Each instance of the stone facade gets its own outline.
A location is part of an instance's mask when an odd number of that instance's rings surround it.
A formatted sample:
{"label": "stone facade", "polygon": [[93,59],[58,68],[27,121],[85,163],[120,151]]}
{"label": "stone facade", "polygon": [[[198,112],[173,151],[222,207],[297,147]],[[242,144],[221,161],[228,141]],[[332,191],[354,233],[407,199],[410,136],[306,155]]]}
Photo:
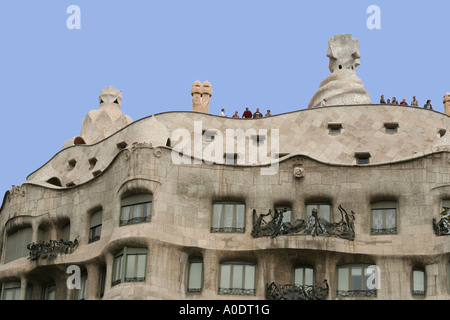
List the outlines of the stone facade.
{"label": "stone facade", "polygon": [[[308,266],[313,269],[316,284],[326,280],[329,285],[328,299],[449,299],[450,237],[436,235],[433,230],[433,219],[439,219],[443,201],[450,198],[450,151],[442,139],[447,136],[448,116],[429,110],[409,107],[374,105],[359,105],[308,109],[261,119],[233,119],[192,112],[173,112],[156,115],[136,121],[96,144],[71,146],[62,150],[46,164],[28,177],[28,181],[7,192],[0,211],[1,253],[0,282],[19,281],[21,285],[20,298],[40,299],[46,283],[55,283],[55,299],[71,299],[74,292],[66,287],[68,265],[77,265],[88,274],[85,299],[265,299],[267,283],[289,284],[293,282],[294,267]],[[280,150],[287,153],[280,159],[277,173],[263,176],[260,169],[268,164],[195,163],[190,157],[190,163],[175,164],[172,157],[175,141],[167,142],[177,128],[189,129],[194,136],[193,121],[201,121],[204,129],[212,128],[224,132],[226,128],[279,129]],[[278,206],[292,207],[292,221],[306,218],[306,206],[310,203],[329,203],[331,208],[331,223],[339,220],[338,205],[355,212],[354,240],[310,234],[252,238],[253,212],[264,214]],[[32,228],[32,242],[38,242],[39,229],[44,231],[46,240],[62,238],[63,228],[70,221],[70,241],[78,237],[79,244],[72,253],[61,254],[52,259],[30,260],[24,256],[6,262],[8,236],[26,226]],[[373,297],[344,297],[338,294],[338,267],[353,264],[377,265],[381,273],[379,288]],[[221,264],[236,261],[255,265],[255,286],[253,294],[244,296],[219,293]],[[145,276],[144,281],[113,284],[114,259],[124,247],[146,249]],[[228,201],[245,203],[244,232],[211,232],[214,203]],[[121,200],[135,193],[149,193],[153,196],[150,221],[120,226]],[[380,201],[397,202],[396,231],[391,234],[372,234],[371,204]],[[203,265],[201,292],[188,293],[189,260],[194,257],[201,257]],[[101,235],[99,240],[89,244],[90,215],[102,209]],[[415,267],[425,272],[425,295],[412,295],[412,278]],[[355,152],[370,152],[370,164],[362,165],[355,162]],[[384,123],[398,120],[397,132],[387,134]],[[330,132],[328,123],[341,123],[341,132]],[[54,175],[64,182],[60,186],[46,182]],[[88,160],[97,157],[95,176]],[[202,141],[202,151],[213,142]],[[78,182],[67,186],[68,180]]]}

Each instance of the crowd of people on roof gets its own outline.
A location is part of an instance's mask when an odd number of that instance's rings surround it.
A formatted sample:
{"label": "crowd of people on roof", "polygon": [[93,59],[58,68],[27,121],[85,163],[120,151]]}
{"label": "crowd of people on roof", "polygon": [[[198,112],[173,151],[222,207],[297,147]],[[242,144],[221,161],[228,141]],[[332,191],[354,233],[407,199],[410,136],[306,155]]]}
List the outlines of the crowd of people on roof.
{"label": "crowd of people on roof", "polygon": [[[385,100],[384,94],[380,96],[380,104],[384,104],[399,105],[408,106],[419,107],[419,103],[415,96],[413,96],[412,100],[409,105],[404,98],[401,102],[397,101],[396,97],[393,97],[392,100],[390,99]],[[262,118],[263,114],[261,113],[259,108],[256,108],[256,112],[252,113],[247,106],[241,117],[242,118]],[[425,109],[434,110],[431,104],[431,100],[427,100],[423,107]],[[238,111],[235,111],[232,118],[240,118]],[[225,109],[221,109],[221,113],[220,116],[227,117],[226,112],[225,114]],[[267,113],[263,117],[268,117],[272,116],[271,111],[267,109]],[[325,98],[320,106],[326,106],[326,100]]]}
{"label": "crowd of people on roof", "polygon": [[[253,113],[250,111],[248,107],[247,107],[243,113],[242,116],[242,118],[262,118],[263,116],[263,114],[261,113],[259,108],[256,108],[256,111]],[[238,111],[235,111],[234,116],[233,114],[232,118],[240,118]],[[225,114],[225,109],[222,109],[221,112],[220,116],[227,117],[226,112]],[[264,117],[268,117],[272,116],[271,111],[269,110],[267,110],[267,112]]]}
{"label": "crowd of people on roof", "polygon": [[[380,100],[380,104],[384,104],[401,105],[408,106],[408,104],[406,101],[406,99],[401,99],[403,100],[399,103],[396,98],[397,97],[393,97],[392,100],[390,99],[385,100],[384,95],[381,95]],[[417,107],[419,107],[419,103],[415,96],[413,96],[413,100],[411,101],[410,106]],[[427,100],[426,104],[424,104],[423,108],[431,110],[433,110],[431,103],[431,100]]]}

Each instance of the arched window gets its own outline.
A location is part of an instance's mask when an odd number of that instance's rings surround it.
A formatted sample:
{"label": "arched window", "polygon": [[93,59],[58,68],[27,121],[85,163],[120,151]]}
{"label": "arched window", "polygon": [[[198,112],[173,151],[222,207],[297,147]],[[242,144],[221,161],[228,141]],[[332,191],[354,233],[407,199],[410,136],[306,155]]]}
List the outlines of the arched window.
{"label": "arched window", "polygon": [[412,271],[412,295],[415,296],[425,296],[426,283],[425,270],[420,268],[414,268]]}
{"label": "arched window", "polygon": [[371,235],[388,234],[397,234],[397,201],[382,201],[380,202],[375,202],[371,204]]}
{"label": "arched window", "polygon": [[316,202],[318,203],[310,203],[306,204],[306,214],[307,218],[313,215],[312,214],[313,209],[316,209],[319,218],[323,218],[329,222],[331,222],[332,217],[332,213],[331,204],[329,203],[322,203]]}
{"label": "arched window", "polygon": [[230,232],[238,232],[245,233],[245,204],[236,202],[217,202],[213,204],[213,209],[211,223],[211,232],[221,232],[225,233]]}
{"label": "arched window", "polygon": [[187,293],[192,293],[196,294],[201,293],[202,289],[203,277],[203,261],[202,257],[193,257],[189,259],[188,272],[188,276]]}
{"label": "arched window", "polygon": [[150,222],[151,218],[153,195],[149,193],[140,193],[138,194],[134,194],[122,199],[121,203],[121,207],[120,226],[145,222]]}

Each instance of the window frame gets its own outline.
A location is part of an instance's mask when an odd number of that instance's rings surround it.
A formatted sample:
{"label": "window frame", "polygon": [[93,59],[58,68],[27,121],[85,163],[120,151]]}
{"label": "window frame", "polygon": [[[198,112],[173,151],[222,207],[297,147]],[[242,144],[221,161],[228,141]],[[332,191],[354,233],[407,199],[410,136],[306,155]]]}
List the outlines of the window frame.
{"label": "window frame", "polygon": [[[5,281],[1,283],[1,291],[0,300],[7,301],[20,300],[21,292],[21,281],[19,280],[12,280],[8,281]],[[12,290],[12,298],[14,299],[7,299],[6,295],[8,290]],[[18,298],[17,296],[18,293]]]}
{"label": "window frame", "polygon": [[[52,283],[48,283],[42,286],[41,299],[42,300],[56,300],[56,286],[55,282],[50,282]],[[52,299],[49,299],[49,294],[52,293],[54,295]]]}
{"label": "window frame", "polygon": [[[89,244],[97,241],[101,239],[102,224],[103,216],[103,210],[99,209],[90,215],[90,220],[89,237],[88,242]],[[94,220],[100,220],[100,222],[99,223]],[[100,218],[97,217],[100,216]]]}
{"label": "window frame", "polygon": [[[153,207],[153,194],[148,192],[143,192],[139,193],[135,193],[122,198],[121,201],[119,227],[130,225],[148,222],[150,222],[152,217]],[[130,208],[128,215],[128,219],[124,219],[124,208]],[[139,217],[135,215],[135,210],[140,207],[140,213]],[[140,197],[145,198],[142,200],[136,200],[140,198]],[[146,206],[150,208],[149,210],[145,210]]]}
{"label": "window frame", "polygon": [[[186,293],[189,294],[201,294],[203,289],[204,271],[203,257],[190,257],[188,261],[188,270],[186,288]],[[192,267],[193,264],[197,264],[199,263],[201,264],[200,277],[200,288],[192,288],[190,287]]]}
{"label": "window frame", "polygon": [[[293,284],[296,286],[303,286],[301,287],[310,286],[314,286],[315,280],[315,271],[313,267],[308,265],[300,265],[295,267],[294,266],[293,275]],[[307,270],[311,270],[312,274],[312,280],[311,284],[305,284],[306,278],[306,272]],[[300,283],[296,282],[297,269],[298,270],[299,270],[302,269],[302,283]]]}
{"label": "window frame", "polygon": [[[218,201],[213,203],[212,207],[210,229],[210,233],[245,233],[246,219],[246,207],[245,203],[233,201]],[[233,205],[233,210],[232,217],[231,226],[225,226],[226,222],[226,217],[225,206],[228,205]],[[241,219],[239,219],[237,208],[237,206],[242,206],[243,210]],[[216,219],[216,212],[215,207],[220,205],[222,206],[219,216]],[[242,226],[237,224],[242,220]],[[218,221],[218,223],[215,222]]]}
{"label": "window frame", "polygon": [[[398,202],[393,200],[389,200],[385,201],[378,201],[370,203],[370,235],[394,235],[398,234]],[[382,210],[382,228],[374,229],[374,210]],[[395,213],[394,222],[395,223],[394,227],[388,228],[386,226],[386,210],[395,210],[394,215]]]}
{"label": "window frame", "polygon": [[[323,218],[329,222],[332,222],[333,220],[333,210],[332,203],[330,202],[309,202],[305,204],[305,215],[307,220],[310,217],[312,217],[312,208],[311,211],[311,215],[308,214],[308,206],[317,206],[317,211],[319,219],[322,218]],[[320,210],[320,206],[325,206],[325,205],[329,206],[329,221],[328,219],[321,216]]]}
{"label": "window frame", "polygon": [[[218,277],[218,295],[229,295],[252,296],[256,296],[257,284],[257,264],[250,262],[235,261],[233,262],[223,262],[219,264]],[[246,282],[246,267],[253,267],[253,288],[245,288]],[[223,268],[221,268],[226,266],[230,266],[229,281],[229,287],[222,287],[221,284],[222,284]],[[235,272],[235,267],[242,267],[242,280],[240,288],[234,287],[234,283],[236,279],[234,278]]]}
{"label": "window frame", "polygon": [[[336,267],[336,280],[335,278],[336,295],[337,297],[346,298],[373,298],[377,296],[377,289],[366,289],[367,284],[367,280],[373,273],[366,274],[367,268],[374,264],[364,263],[354,263],[352,264],[348,264],[340,265]],[[358,289],[352,289],[352,269],[358,269],[358,267],[361,271],[361,287]],[[347,285],[340,284],[340,270],[345,270],[343,269],[348,269],[347,274]],[[347,289],[340,289],[344,287],[347,287]]]}
{"label": "window frame", "polygon": [[87,285],[88,275],[86,270],[85,270],[81,272],[80,279],[80,289],[73,288],[73,300],[85,300],[86,296]]}
{"label": "window frame", "polygon": [[[147,276],[148,252],[148,248],[130,247],[123,247],[114,257],[113,261],[111,279],[111,287],[122,283],[131,282],[146,282]],[[134,273],[135,277],[127,277],[128,269],[128,257],[132,256],[136,256],[135,259],[141,255],[145,256],[144,260],[144,264],[143,277],[138,277],[136,273],[137,273],[138,269],[138,263],[134,262]],[[121,268],[118,271],[117,268]]]}
{"label": "window frame", "polygon": [[[427,285],[426,276],[426,272],[424,268],[418,267],[413,267],[411,271],[411,293],[413,297],[425,297],[426,295],[426,289]],[[418,272],[422,273],[423,277],[423,290],[414,290],[416,285],[414,273],[416,272]]]}
{"label": "window frame", "polygon": [[[26,246],[32,242],[33,236],[33,230],[31,226],[24,226],[6,234],[4,263],[5,264],[20,258],[25,257],[30,254]],[[12,245],[15,246],[13,248],[9,247]],[[22,234],[25,232],[27,233],[24,235],[20,235]],[[15,242],[12,244],[11,241]],[[14,253],[11,252],[13,249]]]}

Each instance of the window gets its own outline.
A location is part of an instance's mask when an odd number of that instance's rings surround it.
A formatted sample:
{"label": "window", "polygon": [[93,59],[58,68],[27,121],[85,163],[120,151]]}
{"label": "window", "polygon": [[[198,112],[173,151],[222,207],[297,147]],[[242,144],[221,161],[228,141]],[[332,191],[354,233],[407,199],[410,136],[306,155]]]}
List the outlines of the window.
{"label": "window", "polygon": [[63,226],[61,236],[62,239],[68,241],[70,240],[70,223],[67,223],[67,224]]}
{"label": "window", "polygon": [[425,296],[425,287],[426,283],[425,276],[425,271],[422,269],[418,269],[414,268],[412,272],[412,295],[415,296]]}
{"label": "window", "polygon": [[294,271],[294,283],[295,285],[306,286],[313,286],[314,284],[314,272],[313,268],[309,267],[296,267]]}
{"label": "window", "polygon": [[252,264],[244,263],[222,263],[220,265],[219,288],[218,293],[222,295],[256,295],[256,265]]}
{"label": "window", "polygon": [[9,281],[3,283],[1,289],[1,300],[20,300],[21,285],[21,281]]}
{"label": "window", "polygon": [[370,162],[370,158],[371,156],[369,152],[357,152],[359,153],[355,153],[356,163],[357,164],[362,165],[369,164]]}
{"label": "window", "polygon": [[382,202],[376,202],[371,204],[371,235],[390,234],[397,234],[397,203],[394,201],[384,201]]}
{"label": "window", "polygon": [[245,233],[245,204],[240,203],[228,202],[224,202],[222,203],[214,203],[213,206],[212,221],[211,232],[236,232]]}
{"label": "window", "polygon": [[29,254],[29,250],[27,249],[27,245],[31,243],[32,237],[32,230],[31,226],[26,228],[23,228],[15,231],[7,236],[6,243],[5,263],[7,263],[18,258],[27,256]]}
{"label": "window", "polygon": [[80,289],[74,289],[74,294],[73,299],[76,300],[84,300],[86,297],[87,279],[87,273],[88,272],[84,271],[81,273],[80,282]]}
{"label": "window", "polygon": [[341,133],[342,125],[342,123],[328,123],[329,134],[337,134]]}
{"label": "window", "polygon": [[89,243],[91,243],[99,240],[101,236],[102,222],[102,210],[97,211],[91,215],[90,225],[89,236]]}
{"label": "window", "polygon": [[55,283],[51,283],[44,286],[43,285],[42,292],[42,300],[55,300],[56,290],[56,288]]}
{"label": "window", "polygon": [[151,220],[152,202],[153,197],[152,194],[146,193],[140,194],[135,194],[128,197],[122,199],[121,205],[121,209],[120,226],[145,222],[149,222]]}
{"label": "window", "polygon": [[112,286],[116,285],[123,282],[144,282],[146,276],[147,254],[147,248],[136,248],[124,247],[115,257],[113,263]]}
{"label": "window", "polygon": [[105,290],[106,284],[106,271],[107,271],[106,267],[102,267],[101,271],[100,280],[100,288],[99,297],[102,298],[103,298]]}
{"label": "window", "polygon": [[286,210],[283,214],[283,218],[282,222],[291,222],[292,220],[292,208],[289,206],[276,206],[275,209],[276,210],[281,213],[282,212],[285,210]]}
{"label": "window", "polygon": [[201,257],[195,257],[189,259],[188,282],[187,289],[187,293],[201,293],[202,288],[203,274],[203,261]]}
{"label": "window", "polygon": [[374,273],[368,269],[369,265],[367,264],[357,264],[353,265],[347,265],[338,267],[337,278],[337,290],[336,295],[342,297],[376,297],[376,289],[372,289],[368,288],[367,283],[368,278]]}
{"label": "window", "polygon": [[331,210],[331,205],[327,203],[311,203],[306,205],[306,210],[307,218],[311,217],[313,209],[316,209],[319,218],[322,218],[329,222],[331,222],[332,215]]}
{"label": "window", "polygon": [[391,122],[393,123],[384,123],[385,131],[387,133],[397,133],[398,131],[399,124],[395,122]]}

